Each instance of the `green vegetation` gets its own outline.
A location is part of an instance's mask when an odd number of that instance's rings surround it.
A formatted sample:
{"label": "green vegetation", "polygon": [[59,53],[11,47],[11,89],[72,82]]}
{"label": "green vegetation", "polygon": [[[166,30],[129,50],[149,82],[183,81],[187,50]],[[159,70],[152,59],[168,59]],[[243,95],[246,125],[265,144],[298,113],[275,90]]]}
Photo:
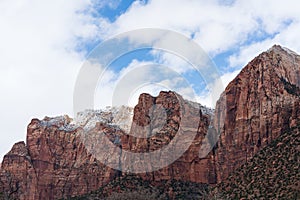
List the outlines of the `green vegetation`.
{"label": "green vegetation", "polygon": [[116,178],[115,180],[93,192],[79,197],[71,198],[74,200],[109,199],[108,200],[128,199],[143,200],[148,200],[181,199],[205,199],[209,192],[208,184],[200,184],[188,182],[172,180],[170,181],[164,181],[159,183],[155,186],[151,185],[149,181],[146,181],[137,176],[132,175],[128,175],[121,178]]}
{"label": "green vegetation", "polygon": [[110,200],[132,199],[136,200],[169,199],[212,199],[210,200],[224,199],[300,199],[300,159],[299,155],[300,149],[300,127],[296,127],[281,135],[269,145],[261,150],[248,162],[231,174],[227,180],[214,187],[211,187],[205,184],[200,184],[175,180],[165,181],[158,183],[154,186],[148,181],[144,180],[137,176],[131,175],[116,179],[107,185],[100,188],[98,190],[82,196],[71,198],[77,200],[107,199]]}
{"label": "green vegetation", "polygon": [[248,162],[235,171],[227,180],[215,187],[215,190],[223,194],[222,197],[232,199],[300,199],[300,159],[299,155],[300,149],[300,128],[295,128],[283,134],[269,145],[260,151]]}

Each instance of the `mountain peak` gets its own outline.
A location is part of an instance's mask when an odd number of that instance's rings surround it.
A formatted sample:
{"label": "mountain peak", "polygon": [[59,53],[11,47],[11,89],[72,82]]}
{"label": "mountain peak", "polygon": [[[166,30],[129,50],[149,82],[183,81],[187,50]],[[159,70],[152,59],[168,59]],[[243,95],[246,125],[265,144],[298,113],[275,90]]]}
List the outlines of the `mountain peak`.
{"label": "mountain peak", "polygon": [[26,156],[28,155],[28,151],[26,147],[25,142],[21,141],[22,142],[19,142],[13,145],[12,149],[9,151],[10,152],[5,155],[15,155]]}
{"label": "mountain peak", "polygon": [[257,153],[259,149],[270,144],[272,140],[291,128],[295,126],[300,119],[299,114],[299,106],[300,100],[299,96],[300,76],[300,56],[288,49],[275,44],[274,46],[267,51],[262,53],[251,61],[247,65],[234,80],[230,82],[225,91],[222,95],[216,106],[216,113],[223,113],[224,119],[220,117],[221,123],[216,116],[216,128],[220,123],[220,133],[219,147],[217,150],[217,157],[220,161],[219,175],[218,180],[220,181],[226,179],[230,172],[234,171],[243,162],[248,160]]}
{"label": "mountain peak", "polygon": [[277,50],[282,49],[281,45],[275,44],[269,49],[269,51],[272,50]]}
{"label": "mountain peak", "polygon": [[281,53],[292,55],[297,56],[299,56],[296,52],[286,47],[281,46],[281,45],[276,44],[274,45],[268,50],[267,51],[268,53],[273,52],[280,54]]}

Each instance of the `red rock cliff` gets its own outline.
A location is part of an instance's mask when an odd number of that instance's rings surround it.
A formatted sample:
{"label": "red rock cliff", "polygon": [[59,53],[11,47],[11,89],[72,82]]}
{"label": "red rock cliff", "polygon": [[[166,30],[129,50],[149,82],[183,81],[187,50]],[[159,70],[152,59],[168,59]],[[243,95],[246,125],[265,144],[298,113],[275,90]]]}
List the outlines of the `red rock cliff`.
{"label": "red rock cliff", "polygon": [[[106,166],[97,160],[97,155],[104,152],[106,144],[98,140],[99,133],[104,133],[116,146],[115,150],[119,148],[136,152],[146,152],[156,150],[168,144],[180,128],[180,124],[184,123],[186,127],[195,127],[195,129],[184,130],[184,134],[196,133],[195,139],[187,152],[174,163],[158,171],[139,174],[143,178],[154,182],[162,180],[176,179],[206,183],[215,182],[215,174],[211,156],[204,159],[198,158],[199,148],[206,132],[209,121],[209,116],[201,112],[200,105],[186,101],[173,92],[161,92],[158,97],[153,97],[147,94],[142,94],[134,111],[133,123],[130,134],[151,134],[150,138],[137,138],[128,135],[110,121],[113,114],[109,112],[102,114],[103,118],[99,122],[90,124],[95,119],[91,117],[78,126],[71,123],[72,120],[65,116],[41,120],[33,119],[28,126],[26,146],[24,142],[16,143],[11,151],[4,157],[0,177],[2,190],[6,197],[21,199],[56,199],[84,194],[96,189],[122,174],[118,171]],[[131,166],[141,166],[142,161],[133,161]],[[124,164],[118,159],[112,159],[112,162],[118,162],[122,169]],[[112,152],[108,157],[119,155]],[[181,106],[177,98],[182,100]],[[186,117],[182,118],[183,111]]]}
{"label": "red rock cliff", "polygon": [[[199,158],[199,150],[207,131],[211,116],[203,110],[202,112],[200,104],[185,101],[178,95],[172,92],[161,92],[159,96],[155,98],[147,94],[142,94],[140,97],[139,102],[135,109],[133,121],[133,125],[131,129],[131,135],[135,132],[148,134],[153,136],[146,139],[144,138],[138,139],[132,136],[126,136],[122,139],[123,143],[123,149],[127,149],[136,152],[153,151],[162,148],[170,143],[175,136],[180,132],[185,135],[196,133],[193,141],[185,153],[180,157],[175,162],[168,166],[156,171],[139,175],[143,178],[152,181],[159,181],[172,179],[205,183],[215,183],[216,180],[213,154],[209,154],[206,158]],[[162,113],[160,108],[164,109],[165,113]],[[153,120],[148,120],[150,116]]]}
{"label": "red rock cliff", "polygon": [[[104,166],[87,153],[77,133],[78,129],[72,130],[62,130],[60,124],[47,125],[51,123],[51,119],[46,119],[41,121],[34,118],[28,126],[27,133],[27,146],[22,142],[15,144],[10,152],[4,158],[2,165],[2,173],[1,180],[4,184],[4,192],[7,197],[19,199],[55,199],[83,194],[96,189],[104,183],[112,179],[117,173],[113,170]],[[68,123],[68,119],[64,118],[59,122],[64,123]]]}
{"label": "red rock cliff", "polygon": [[233,81],[229,84],[216,105],[215,114],[215,125],[220,132],[220,138],[216,152],[217,160],[217,173],[219,182],[225,179],[228,175],[231,172],[251,158],[260,148],[264,147],[281,134],[299,123],[300,113],[300,56],[289,50],[275,45],[269,50],[261,54],[248,64]]}

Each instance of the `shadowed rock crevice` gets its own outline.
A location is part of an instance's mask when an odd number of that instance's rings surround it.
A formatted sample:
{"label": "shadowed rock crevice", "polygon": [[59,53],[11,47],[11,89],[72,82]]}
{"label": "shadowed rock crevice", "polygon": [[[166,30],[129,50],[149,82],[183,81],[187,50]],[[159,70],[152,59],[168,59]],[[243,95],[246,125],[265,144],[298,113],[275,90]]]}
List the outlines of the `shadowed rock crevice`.
{"label": "shadowed rock crevice", "polygon": [[300,97],[300,88],[295,85],[288,82],[282,77],[280,78],[282,79],[280,79],[284,85],[284,89],[290,94],[295,95],[299,97]]}

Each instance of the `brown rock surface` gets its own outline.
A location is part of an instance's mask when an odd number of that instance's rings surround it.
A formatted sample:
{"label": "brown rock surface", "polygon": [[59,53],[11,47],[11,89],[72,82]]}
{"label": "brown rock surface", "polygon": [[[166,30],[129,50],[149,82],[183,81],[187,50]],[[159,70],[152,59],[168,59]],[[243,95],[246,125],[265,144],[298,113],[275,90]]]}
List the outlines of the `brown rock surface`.
{"label": "brown rock surface", "polygon": [[[213,154],[209,154],[206,158],[199,158],[199,151],[208,128],[210,117],[207,113],[202,112],[199,104],[186,101],[183,101],[182,97],[175,93],[171,92],[160,92],[159,97],[152,97],[147,94],[142,94],[140,97],[139,102],[135,109],[133,121],[133,125],[131,129],[131,134],[136,134],[133,132],[146,132],[145,135],[152,135],[148,138],[140,138],[138,139],[132,136],[123,136],[122,143],[123,149],[127,149],[136,152],[153,151],[160,149],[169,144],[176,134],[181,133],[185,135],[196,133],[193,141],[185,153],[180,157],[175,162],[168,166],[156,171],[144,174],[140,174],[143,178],[151,181],[158,182],[164,180],[179,180],[206,183],[215,183],[216,181]],[[169,160],[167,157],[165,160]]]}
{"label": "brown rock surface", "polygon": [[6,199],[16,198],[19,199],[30,199],[28,198],[32,193],[31,199],[37,198],[36,194],[37,192],[36,183],[37,185],[37,177],[34,170],[31,159],[28,153],[28,149],[26,147],[24,142],[20,142],[15,144],[12,148],[10,152],[5,155],[3,160],[1,169],[2,171],[0,175],[0,180],[3,186],[3,197]]}
{"label": "brown rock surface", "polygon": [[[108,163],[113,164],[124,172],[123,175],[135,171],[140,171],[139,176],[146,180],[153,182],[153,183],[171,179],[207,183],[215,183],[216,179],[213,155],[212,153],[205,158],[199,158],[199,150],[206,134],[210,119],[209,114],[202,112],[199,104],[183,100],[181,96],[173,92],[161,92],[156,98],[148,94],[141,94],[139,101],[134,110],[133,123],[129,134],[124,134],[122,131],[118,131],[113,127],[105,125],[99,125],[97,129],[90,131],[87,137],[87,145],[92,144],[94,147],[88,149],[101,160],[104,160]],[[155,156],[145,157],[129,156],[123,152],[125,151],[136,153],[147,153],[156,151],[162,149],[168,145],[171,145],[170,154],[159,153]],[[107,155],[106,151],[108,146],[98,134],[102,132],[109,133],[110,141],[115,143],[116,147]],[[169,161],[174,157],[178,149],[186,147],[186,152],[182,152],[178,158],[174,163]],[[175,137],[179,132],[183,136],[177,142]],[[164,168],[157,170],[157,164],[164,164]],[[191,146],[185,144],[189,142],[189,135],[194,135],[191,139]]]}
{"label": "brown rock surface", "polygon": [[300,116],[300,101],[299,97],[300,77],[300,56],[289,50],[275,45],[269,50],[261,54],[248,64],[232,82],[228,86],[217,103],[215,113],[215,125],[220,132],[220,138],[216,152],[217,162],[217,173],[219,182],[227,178],[229,174],[251,158],[263,147],[264,147],[284,132],[298,124]]}
{"label": "brown rock surface", "polygon": [[[158,171],[140,174],[142,178],[154,182],[173,179],[182,180],[188,180],[196,182],[215,182],[215,175],[210,157],[202,160],[198,156],[201,142],[205,135],[209,121],[208,115],[202,114],[199,104],[185,101],[178,95],[173,92],[161,92],[158,97],[152,97],[147,94],[142,94],[138,104],[135,109],[131,134],[151,134],[150,138],[137,138],[125,134],[121,129],[107,121],[95,123],[95,127],[88,124],[77,126],[71,123],[71,119],[66,116],[51,118],[47,117],[43,120],[33,119],[27,128],[27,145],[23,142],[15,144],[11,151],[5,157],[2,164],[1,181],[4,187],[3,192],[11,198],[26,199],[53,199],[81,195],[94,190],[114,179],[120,172],[102,164],[96,159],[98,155],[104,152],[107,145],[101,141],[99,136],[102,132],[108,137],[109,141],[114,143],[116,148],[107,155],[111,162],[117,162],[120,166],[124,167],[118,156],[123,156],[117,152],[118,148],[135,152],[147,152],[156,150],[165,146],[173,139],[177,132],[181,128],[186,136],[195,132],[196,138],[186,153],[173,164]],[[132,161],[133,166],[141,166],[142,161]],[[194,129],[183,129],[188,127],[197,127]],[[185,126],[180,128],[182,122]],[[182,117],[182,111],[186,117]],[[180,105],[178,98],[182,101]],[[104,119],[111,118],[110,115]]]}
{"label": "brown rock surface", "polygon": [[[24,199],[55,199],[83,194],[98,188],[108,181],[114,178],[116,171],[104,166],[87,153],[78,136],[77,129],[70,131],[63,130],[57,125],[50,124],[53,119],[49,118],[41,121],[34,118],[28,126],[27,135],[27,147],[24,142],[15,144],[11,151],[5,156],[2,165],[2,172],[1,179],[4,184],[5,189],[4,193],[11,198]],[[65,119],[58,122],[66,122],[69,120]]]}

